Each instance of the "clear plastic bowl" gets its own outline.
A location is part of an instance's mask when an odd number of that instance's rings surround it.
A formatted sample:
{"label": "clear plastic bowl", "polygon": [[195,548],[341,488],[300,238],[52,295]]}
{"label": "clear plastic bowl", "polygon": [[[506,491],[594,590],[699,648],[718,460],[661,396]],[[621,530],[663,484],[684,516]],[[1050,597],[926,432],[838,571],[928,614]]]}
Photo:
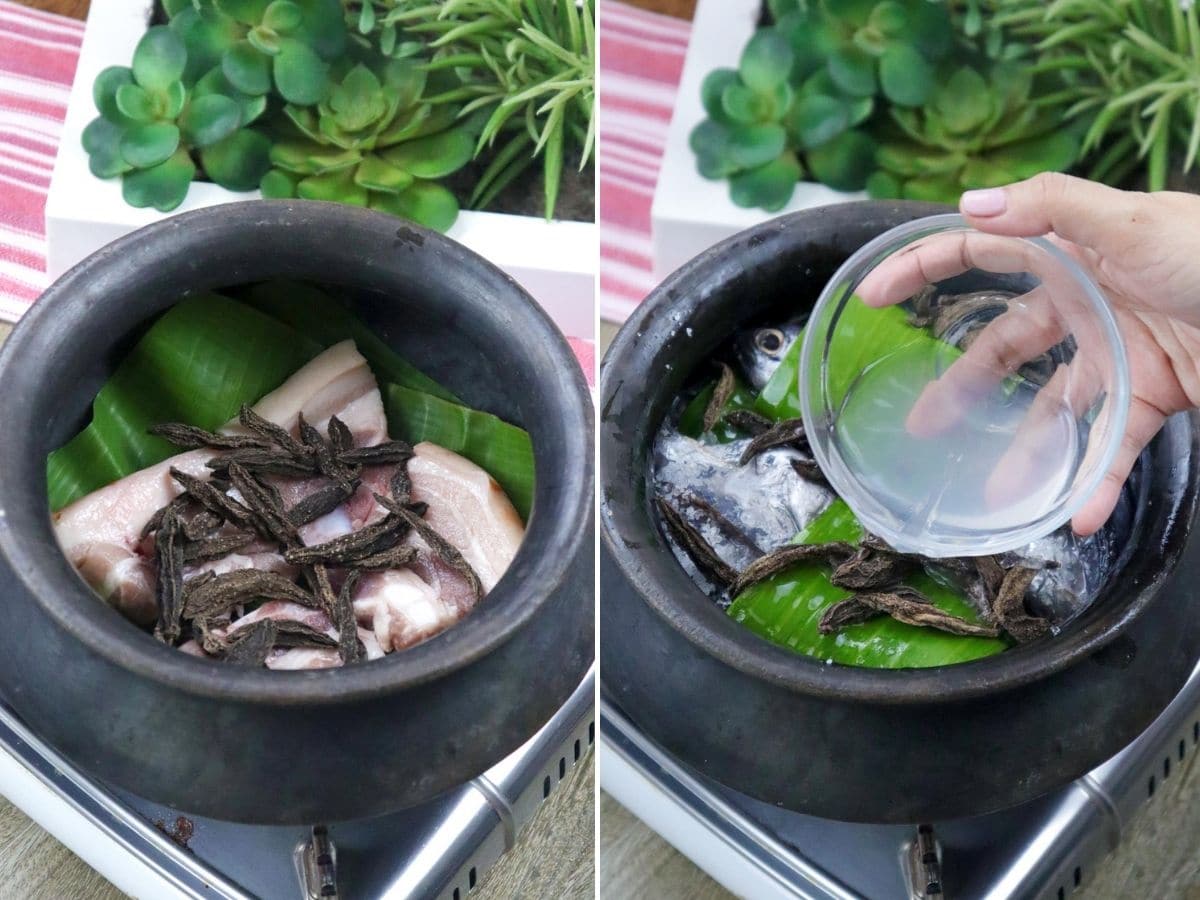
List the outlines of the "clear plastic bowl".
{"label": "clear plastic bowl", "polygon": [[1129,404],[1129,373],[1122,338],[1103,294],[1072,258],[1045,238],[992,237],[970,228],[959,215],[944,215],[917,220],[891,230],[865,245],[843,264],[822,292],[806,327],[800,360],[800,400],[809,443],[825,476],[867,529],[901,551],[934,557],[987,555],[1020,548],[1064,525],[1098,488],[1123,437]]}

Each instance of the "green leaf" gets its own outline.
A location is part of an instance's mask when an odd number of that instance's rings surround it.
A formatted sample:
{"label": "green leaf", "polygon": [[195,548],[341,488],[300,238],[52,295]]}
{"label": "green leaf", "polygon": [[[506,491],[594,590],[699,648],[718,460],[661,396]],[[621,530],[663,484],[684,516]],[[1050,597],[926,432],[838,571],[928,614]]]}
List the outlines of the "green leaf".
{"label": "green leaf", "polygon": [[303,178],[297,185],[297,196],[302,199],[338,202],[359,206],[367,206],[370,196],[368,191],[354,182],[354,169],[341,169]]}
{"label": "green leaf", "polygon": [[245,37],[245,28],[234,20],[217,11],[214,7],[206,5],[199,10],[189,4],[172,18],[169,27],[183,40],[187,53],[187,63],[184,74],[184,81],[188,83],[195,82],[216,67],[220,66],[225,53]]}
{"label": "green leaf", "polygon": [[734,83],[727,87],[722,95],[723,118],[738,126],[771,121],[775,113],[775,107],[770,96],[755,91],[740,83]]}
{"label": "green leaf", "polygon": [[849,109],[846,103],[832,97],[821,95],[810,95],[799,98],[789,113],[787,124],[788,132],[806,149],[818,146],[832,139],[849,127]]}
{"label": "green leaf", "polygon": [[730,197],[736,205],[747,208],[759,207],[769,212],[776,212],[782,209],[790,200],[797,182],[802,174],[801,167],[793,155],[787,154],[754,169],[736,174],[730,180]]}
{"label": "green leaf", "polygon": [[867,179],[866,190],[873,199],[896,199],[902,196],[902,185],[896,177],[884,171],[876,171]]}
{"label": "green leaf", "polygon": [[270,0],[214,0],[216,6],[221,12],[246,26],[255,26],[262,22],[264,16]]}
{"label": "green leaf", "polygon": [[395,91],[397,104],[400,109],[408,109],[419,101],[427,81],[427,74],[422,66],[412,60],[390,60],[384,68],[383,83]]}
{"label": "green leaf", "polygon": [[153,99],[147,91],[135,84],[125,84],[118,88],[115,95],[115,102],[120,114],[130,121],[136,123],[147,123],[153,121],[157,116],[157,110]]}
{"label": "green leaf", "polygon": [[231,84],[220,66],[216,66],[199,79],[191,91],[192,100],[213,95],[228,98],[238,104],[240,111],[239,125],[243,127],[252,123],[260,117],[266,109],[268,99],[264,96],[250,96],[239,91]]}
{"label": "green leaf", "polygon": [[278,169],[272,169],[263,176],[259,186],[260,191],[265,199],[289,199],[296,197],[296,187],[297,181],[290,174]]}
{"label": "green leaf", "polygon": [[210,94],[193,99],[179,119],[179,126],[187,142],[194,147],[202,148],[221,140],[237,130],[241,122],[242,113],[239,104],[232,99],[216,94]]}
{"label": "green leaf", "polygon": [[135,49],[132,65],[133,78],[142,87],[149,91],[163,91],[173,82],[178,81],[183,75],[187,60],[187,52],[181,39],[168,26],[160,25],[149,28],[139,41]]}
{"label": "green leaf", "polygon": [[430,395],[389,383],[385,388],[384,399],[391,436],[411,442],[428,441],[460,454],[490,473],[505,492],[522,518],[527,520],[531,511],[534,491],[534,464],[532,444],[527,432],[486,413],[451,404]]}
{"label": "green leaf", "polygon": [[[300,7],[289,0],[274,0],[267,7],[263,15],[262,24],[266,27],[280,34],[287,34],[300,27],[303,17]],[[370,5],[369,1],[366,5]]]}
{"label": "green leaf", "polygon": [[166,90],[158,94],[162,104],[161,118],[169,120],[173,120],[177,118],[183,109],[188,97],[187,89],[181,81],[171,82]]}
{"label": "green leaf", "polygon": [[256,309],[269,315],[328,347],[347,339],[352,339],[379,379],[429,394],[454,404],[462,403],[455,395],[394,352],[377,333],[352,314],[346,306],[310,284],[284,280],[275,280],[256,285],[245,292],[245,301]]}
{"label": "green leaf", "polygon": [[259,52],[267,56],[273,57],[279,53],[281,48],[281,38],[274,32],[264,28],[251,28],[246,35],[246,40]]}
{"label": "green leaf", "polygon": [[354,179],[357,184],[369,190],[396,193],[408,187],[413,181],[413,175],[402,168],[397,167],[374,155],[365,157],[356,169]]}
{"label": "green leaf", "polygon": [[279,54],[274,57],[273,69],[276,88],[286,101],[300,105],[312,105],[321,101],[329,89],[328,66],[307,44],[295,39],[286,39],[281,42]]}
{"label": "green leaf", "polygon": [[935,93],[933,101],[937,114],[951,132],[959,134],[968,132],[982,123],[990,116],[993,107],[987,84],[981,75],[973,69],[964,66],[955,71],[946,84]]}
{"label": "green leaf", "polygon": [[316,175],[348,169],[358,164],[363,158],[361,153],[357,151],[326,147],[313,143],[298,141],[292,142],[284,141],[275,143],[271,146],[270,160],[275,166],[297,174],[308,175]]}
{"label": "green leaf", "polygon": [[270,167],[270,141],[263,135],[248,128],[235,132],[221,140],[203,148],[200,152],[200,160],[208,177],[220,186],[233,191],[250,191],[257,188]]}
{"label": "green leaf", "polygon": [[786,146],[786,133],[781,125],[754,125],[741,127],[730,133],[728,152],[731,160],[739,169],[749,169],[764,165],[782,154]]}
{"label": "green leaf", "polygon": [[817,180],[837,190],[846,191],[862,190],[875,166],[876,144],[872,138],[859,130],[851,130],[808,152],[806,160],[810,171]]}
{"label": "green leaf", "polygon": [[933,68],[918,51],[909,46],[900,44],[889,47],[882,56],[879,63],[879,75],[881,91],[890,101],[901,106],[918,107],[923,105],[931,94],[935,85],[935,73]]}
{"label": "green leaf", "polygon": [[711,120],[704,120],[689,134],[689,144],[697,159],[697,168],[702,177],[712,180],[722,179],[737,171],[737,166],[730,151],[731,133],[727,127]]}
{"label": "green leaf", "polygon": [[163,10],[169,18],[173,18],[185,9],[192,8],[192,0],[163,0]]}
{"label": "green leaf", "polygon": [[730,121],[723,104],[723,94],[730,85],[739,84],[739,76],[737,70],[725,68],[720,68],[712,71],[705,77],[701,87],[701,97],[703,106],[709,117],[719,122],[727,123]]}
{"label": "green leaf", "polygon": [[416,180],[410,187],[398,194],[373,194],[370,199],[371,208],[414,221],[434,230],[446,232],[454,223],[457,218],[459,207],[455,195],[445,188],[432,182]]}
{"label": "green leaf", "polygon": [[112,66],[103,70],[97,77],[93,85],[93,98],[97,109],[103,117],[117,124],[122,124],[128,120],[118,106],[116,96],[120,88],[127,85],[133,85],[132,69],[120,66]]}
{"label": "green leaf", "polygon": [[827,61],[828,72],[835,85],[851,97],[865,97],[876,93],[875,59],[855,46],[846,46],[836,50],[830,54]]}
{"label": "green leaf", "polygon": [[98,117],[86,126],[82,135],[82,146],[89,156],[89,170],[98,178],[109,179],[128,171],[132,168],[122,155],[120,149],[121,138],[123,133],[122,127],[113,123],[102,117]]}
{"label": "green leaf", "polygon": [[154,167],[128,173],[123,176],[122,193],[125,203],[138,208],[152,207],[162,212],[169,212],[179,206],[186,196],[191,182],[196,172],[195,166],[184,149],[178,149],[171,158]]}
{"label": "green leaf", "polygon": [[120,154],[130,166],[137,169],[148,169],[163,163],[175,153],[180,144],[180,131],[174,124],[162,123],[145,123],[131,126],[125,130],[120,142]]}
{"label": "green leaf", "polygon": [[460,127],[402,143],[379,154],[391,165],[409,172],[418,178],[429,179],[441,178],[453,173],[469,162],[474,156],[475,141],[469,130]]}
{"label": "green leaf", "polygon": [[751,38],[742,52],[738,71],[743,82],[752,90],[766,92],[785,82],[790,73],[793,61],[792,49],[784,36],[771,29],[760,29]]}
{"label": "green leaf", "polygon": [[322,59],[333,61],[342,56],[345,50],[347,33],[341,0],[294,0],[303,10],[304,23],[302,30],[305,41]]}
{"label": "green leaf", "polygon": [[253,96],[264,95],[271,90],[271,58],[261,53],[247,41],[243,40],[231,47],[222,57],[221,65],[223,74],[239,92]]}
{"label": "green leaf", "polygon": [[[828,566],[820,564],[802,564],[749,588],[735,599],[727,612],[730,617],[765,638],[798,653],[840,664],[878,668],[919,668],[947,665],[999,654],[1010,645],[1001,639],[953,635],[933,629],[903,624],[885,616],[824,636],[816,627],[828,607],[852,594],[830,583]],[[799,544],[818,544],[836,541],[859,542],[864,532],[843,501],[837,500],[796,537]],[[922,592],[941,610],[978,624],[980,616],[963,597],[922,572],[906,582]]]}
{"label": "green leaf", "polygon": [[378,121],[385,113],[387,106],[382,93],[382,84],[370,69],[360,64],[351,69],[339,84],[332,85],[330,89],[327,104],[337,125],[347,131],[359,131]]}
{"label": "green leaf", "polygon": [[1079,149],[1077,137],[1069,130],[1064,129],[1036,138],[1008,145],[992,153],[988,156],[1014,174],[1014,180],[1021,180],[1046,171],[1064,171],[1077,160]]}

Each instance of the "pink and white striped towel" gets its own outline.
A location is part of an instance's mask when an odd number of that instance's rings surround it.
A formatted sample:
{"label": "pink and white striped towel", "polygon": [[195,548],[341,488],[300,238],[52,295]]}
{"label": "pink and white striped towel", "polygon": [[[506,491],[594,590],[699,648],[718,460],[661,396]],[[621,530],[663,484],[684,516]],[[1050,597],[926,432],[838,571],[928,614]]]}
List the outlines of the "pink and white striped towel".
{"label": "pink and white striped towel", "polygon": [[83,23],[0,0],[0,319],[14,322],[45,288],[45,232],[43,210],[83,31]]}
{"label": "pink and white striped towel", "polygon": [[602,318],[622,322],[656,283],[652,274],[651,205],[691,29],[690,23],[638,9],[613,0],[601,0],[599,5],[600,77],[601,111],[599,133],[600,310]]}
{"label": "pink and white striped towel", "polygon": [[[81,22],[0,0],[0,320],[15,322],[47,287],[44,207],[83,33]],[[567,338],[591,385],[595,376],[595,349],[592,340],[571,337]]]}

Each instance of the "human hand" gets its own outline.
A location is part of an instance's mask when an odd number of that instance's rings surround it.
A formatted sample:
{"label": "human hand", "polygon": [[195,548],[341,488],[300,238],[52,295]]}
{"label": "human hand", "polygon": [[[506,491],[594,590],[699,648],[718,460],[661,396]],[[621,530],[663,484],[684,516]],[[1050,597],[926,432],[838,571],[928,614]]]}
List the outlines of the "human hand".
{"label": "human hand", "polygon": [[[1107,520],[1140,453],[1170,414],[1200,405],[1200,196],[1178,193],[1145,194],[1121,191],[1066,175],[1046,174],[1005,187],[964,193],[959,209],[971,226],[985,233],[920,249],[874,284],[864,281],[859,292],[871,306],[898,302],[928,281],[936,281],[976,266],[993,271],[1023,271],[1024,259],[1012,259],[987,235],[1047,236],[1079,263],[1108,298],[1126,346],[1131,378],[1131,406],[1120,448],[1100,487],[1072,519],[1073,529],[1082,536],[1095,532]],[[1069,331],[1070,292],[1045,283],[987,327],[964,357],[957,379],[943,380],[960,394],[979,388],[989,372],[1004,375],[1050,347]],[[1089,400],[1089,373],[1063,380],[1064,401],[1076,406]],[[938,397],[942,410],[955,407]],[[1036,302],[1039,291],[1046,302]]]}

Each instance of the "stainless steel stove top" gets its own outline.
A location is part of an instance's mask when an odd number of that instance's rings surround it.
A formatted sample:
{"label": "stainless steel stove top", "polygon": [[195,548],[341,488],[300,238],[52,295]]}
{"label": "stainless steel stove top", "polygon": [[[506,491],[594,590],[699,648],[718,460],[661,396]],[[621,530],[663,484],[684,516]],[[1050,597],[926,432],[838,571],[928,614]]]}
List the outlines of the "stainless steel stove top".
{"label": "stainless steel stove top", "polygon": [[1096,864],[1117,845],[1129,820],[1189,754],[1200,752],[1200,665],[1179,695],[1143,735],[1106,763],[1062,790],[1020,807],[992,815],[932,824],[932,834],[918,834],[917,827],[860,825],[815,818],[785,811],[734,792],[685,767],[639,732],[602,693],[600,763],[602,787],[733,892],[753,898],[812,898],[816,900],[927,898],[1007,900],[1012,897],[1063,900],[1085,881]]}
{"label": "stainless steel stove top", "polygon": [[330,825],[328,829],[246,826],[188,816],[193,832],[186,850],[167,835],[182,814],[88,779],[32,734],[7,708],[0,704],[0,791],[120,888],[142,898],[260,898],[274,900],[353,898],[439,898],[463,900],[513,842],[540,805],[595,741],[593,668],[560,711],[529,742],[480,777],[420,807],[378,818]]}

